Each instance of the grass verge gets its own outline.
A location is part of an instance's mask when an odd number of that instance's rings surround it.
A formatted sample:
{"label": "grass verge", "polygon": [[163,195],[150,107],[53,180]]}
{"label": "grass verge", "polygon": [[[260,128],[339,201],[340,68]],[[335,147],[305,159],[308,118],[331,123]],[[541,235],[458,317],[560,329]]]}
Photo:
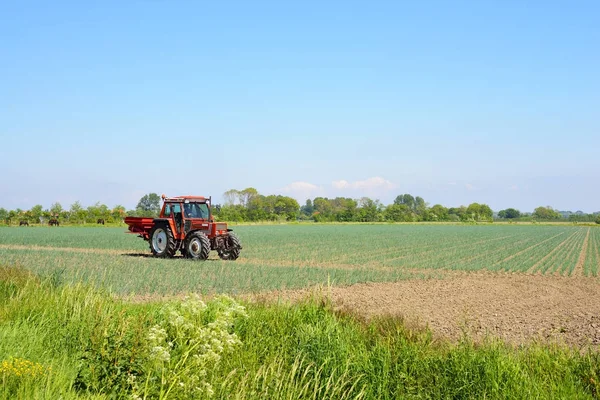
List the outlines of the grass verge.
{"label": "grass verge", "polygon": [[225,295],[205,303],[196,298],[160,303],[130,304],[96,288],[76,284],[64,285],[50,276],[41,278],[19,268],[3,266],[0,272],[0,399],[47,399],[169,398],[312,399],[481,398],[595,398],[600,388],[600,356],[594,352],[581,352],[557,346],[532,345],[515,349],[493,340],[478,345],[465,338],[457,344],[434,342],[429,332],[410,330],[398,319],[379,319],[365,324],[351,315],[335,313],[324,299],[311,299],[294,306],[262,303],[239,304]]}

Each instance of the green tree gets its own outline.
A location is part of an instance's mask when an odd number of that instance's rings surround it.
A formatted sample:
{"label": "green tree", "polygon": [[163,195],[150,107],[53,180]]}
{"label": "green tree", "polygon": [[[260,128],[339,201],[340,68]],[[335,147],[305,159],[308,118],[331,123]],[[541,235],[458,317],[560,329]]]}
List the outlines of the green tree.
{"label": "green tree", "polygon": [[258,191],[254,188],[250,187],[238,192],[239,201],[241,205],[246,207],[251,203],[252,199],[260,195],[259,194]]}
{"label": "green tree", "polygon": [[359,200],[359,207],[357,211],[356,219],[361,222],[375,222],[379,220],[380,208],[380,204],[378,200],[374,200],[367,197],[364,197]]}
{"label": "green tree", "polygon": [[560,218],[560,214],[551,207],[549,206],[545,206],[547,207],[540,206],[535,209],[533,215],[535,218],[545,220],[551,220],[558,219]]}
{"label": "green tree", "polygon": [[520,211],[513,208],[509,208],[504,210],[499,211],[498,215],[500,218],[507,219],[512,219],[519,218],[521,215]]}
{"label": "green tree", "polygon": [[239,196],[239,191],[235,189],[231,189],[223,193],[224,203],[225,206],[230,206],[234,205],[238,202]]}
{"label": "green tree", "polygon": [[38,204],[38,205],[33,206],[30,211],[29,209],[29,214],[28,218],[30,222],[39,223],[41,222],[41,219],[43,211],[43,206]]}
{"label": "green tree", "polygon": [[300,207],[298,201],[290,197],[286,196],[277,196],[275,207],[275,213],[279,216],[284,216],[288,220],[293,220],[297,217]]}
{"label": "green tree", "polygon": [[425,213],[427,209],[427,205],[425,201],[422,197],[417,196],[416,198],[415,196],[415,210],[417,213],[417,214],[421,215],[425,214]]}
{"label": "green tree", "polygon": [[124,218],[126,214],[126,210],[124,206],[120,205],[117,205],[111,210],[110,215],[113,223],[114,222],[119,222]]}
{"label": "green tree", "polygon": [[111,211],[108,206],[104,204],[96,203],[96,207],[98,208],[99,215],[101,219],[102,217],[105,221],[108,220],[111,215]]}
{"label": "green tree", "polygon": [[452,207],[448,209],[448,212],[449,220],[454,221],[464,220],[468,218],[467,212],[467,208],[465,206],[461,206],[459,207]]}
{"label": "green tree", "polygon": [[51,219],[53,217],[49,209],[46,209],[42,211],[42,217],[47,221]]}
{"label": "green tree", "polygon": [[406,205],[411,209],[415,210],[416,200],[412,195],[408,194],[402,194],[404,195],[399,195],[395,198],[394,203],[394,204],[398,205],[402,204]]}
{"label": "green tree", "polygon": [[83,208],[79,201],[75,201],[70,207],[70,221],[77,223],[80,223],[85,221],[87,214],[86,210],[84,209]]}
{"label": "green tree", "polygon": [[9,209],[7,218],[8,220],[8,225],[10,225],[14,219],[16,219],[18,215],[18,212],[15,210],[10,210]]}
{"label": "green tree", "polygon": [[479,220],[492,221],[493,219],[493,210],[486,204],[480,204],[480,207]]}
{"label": "green tree", "polygon": [[91,223],[95,223],[99,217],[99,211],[98,207],[99,203],[95,203],[97,204],[87,207],[86,212],[86,221],[84,222]]}
{"label": "green tree", "polygon": [[62,205],[58,202],[56,202],[52,204],[50,208],[50,212],[52,216],[58,218],[63,212],[64,211]]}
{"label": "green tree", "polygon": [[6,209],[2,208],[0,208],[0,222],[8,224],[8,217],[9,213]]}
{"label": "green tree", "polygon": [[386,221],[397,222],[413,222],[416,217],[411,209],[405,204],[392,204],[387,206],[383,212],[383,216]]}
{"label": "green tree", "polygon": [[87,222],[94,223],[99,219],[107,220],[110,216],[110,212],[109,208],[105,205],[100,203],[101,202],[96,202],[94,205],[87,208]]}
{"label": "green tree", "polygon": [[333,213],[333,206],[331,202],[328,198],[318,197],[313,200],[314,212],[318,213],[318,218],[317,216],[318,221],[330,221],[334,219],[332,217]]}
{"label": "green tree", "polygon": [[139,201],[136,207],[136,212],[139,216],[148,217],[158,217],[160,210],[160,198],[158,194],[154,193],[150,193],[143,196]]}
{"label": "green tree", "polygon": [[595,222],[596,224],[600,224],[600,214],[596,217]]}
{"label": "green tree", "polygon": [[310,199],[307,199],[305,205],[301,207],[301,213],[307,216],[312,216],[314,209],[312,202]]}
{"label": "green tree", "polygon": [[[266,220],[272,220],[276,219],[275,212],[275,206],[276,196],[267,196],[259,195],[252,198],[246,209],[246,216],[247,220],[251,221]],[[244,207],[240,205],[240,207]]]}
{"label": "green tree", "polygon": [[485,204],[473,203],[467,207],[466,212],[467,219],[470,219],[476,221],[487,221],[492,220],[493,212],[489,206]]}
{"label": "green tree", "polygon": [[448,220],[448,209],[440,204],[435,204],[437,205],[432,206],[430,210],[431,219],[437,221],[443,221]]}
{"label": "green tree", "polygon": [[238,204],[236,205],[224,205],[221,207],[217,216],[219,221],[236,222],[243,222],[244,220],[245,208]]}

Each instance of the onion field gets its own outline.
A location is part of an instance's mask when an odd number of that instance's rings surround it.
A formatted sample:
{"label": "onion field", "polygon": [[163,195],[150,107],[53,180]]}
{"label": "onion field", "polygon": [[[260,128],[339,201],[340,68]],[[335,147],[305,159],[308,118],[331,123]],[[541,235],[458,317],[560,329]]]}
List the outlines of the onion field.
{"label": "onion field", "polygon": [[495,225],[293,225],[233,226],[244,246],[239,260],[233,262],[220,260],[215,253],[206,262],[196,262],[178,257],[174,259],[156,259],[150,256],[147,242],[125,232],[126,228],[30,227],[0,228],[0,264],[14,264],[61,282],[89,282],[120,294],[165,295],[192,291],[204,293],[241,293],[303,288],[318,285],[348,285],[361,282],[386,282],[442,276],[453,271],[488,271],[498,273],[513,273],[597,277],[600,264],[600,229],[595,227],[567,225],[561,226],[529,225],[525,226]]}

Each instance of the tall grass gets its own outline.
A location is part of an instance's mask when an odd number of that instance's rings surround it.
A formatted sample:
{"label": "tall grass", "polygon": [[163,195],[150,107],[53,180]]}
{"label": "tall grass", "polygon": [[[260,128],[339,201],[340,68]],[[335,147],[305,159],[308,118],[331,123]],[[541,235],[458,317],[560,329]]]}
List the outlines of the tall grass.
{"label": "tall grass", "polygon": [[[81,285],[64,285],[52,277],[38,278],[19,268],[0,267],[0,362],[18,359],[35,366],[39,373],[21,376],[7,370],[0,370],[0,399],[144,398],[291,399],[503,398],[595,398],[600,388],[600,356],[596,353],[538,344],[515,349],[492,340],[477,345],[466,337],[457,344],[434,341],[429,331],[409,329],[398,319],[384,318],[368,322],[357,320],[354,315],[335,313],[325,299],[309,299],[298,305],[245,303],[247,316],[239,315],[223,323],[220,317],[236,302],[215,300],[200,307],[181,302],[130,304],[102,291]],[[202,336],[193,336],[199,332],[211,333],[222,339],[233,338],[229,349],[221,349],[211,340],[213,352],[222,352],[220,357],[204,357],[208,350],[198,351]],[[164,327],[164,343],[170,355],[157,365],[156,346],[149,348],[151,332],[157,332]],[[186,389],[189,382],[202,387],[202,397],[195,396]],[[200,358],[196,364],[187,363],[197,352]]]}

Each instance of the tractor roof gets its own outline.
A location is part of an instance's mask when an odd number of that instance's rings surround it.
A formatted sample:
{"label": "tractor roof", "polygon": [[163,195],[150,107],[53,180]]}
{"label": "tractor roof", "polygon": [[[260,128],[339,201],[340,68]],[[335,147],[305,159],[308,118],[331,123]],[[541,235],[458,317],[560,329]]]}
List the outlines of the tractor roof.
{"label": "tractor roof", "polygon": [[168,202],[177,202],[186,201],[184,200],[193,201],[204,202],[208,199],[207,198],[202,196],[194,196],[190,195],[173,197],[167,197],[163,194],[162,197],[163,201]]}

